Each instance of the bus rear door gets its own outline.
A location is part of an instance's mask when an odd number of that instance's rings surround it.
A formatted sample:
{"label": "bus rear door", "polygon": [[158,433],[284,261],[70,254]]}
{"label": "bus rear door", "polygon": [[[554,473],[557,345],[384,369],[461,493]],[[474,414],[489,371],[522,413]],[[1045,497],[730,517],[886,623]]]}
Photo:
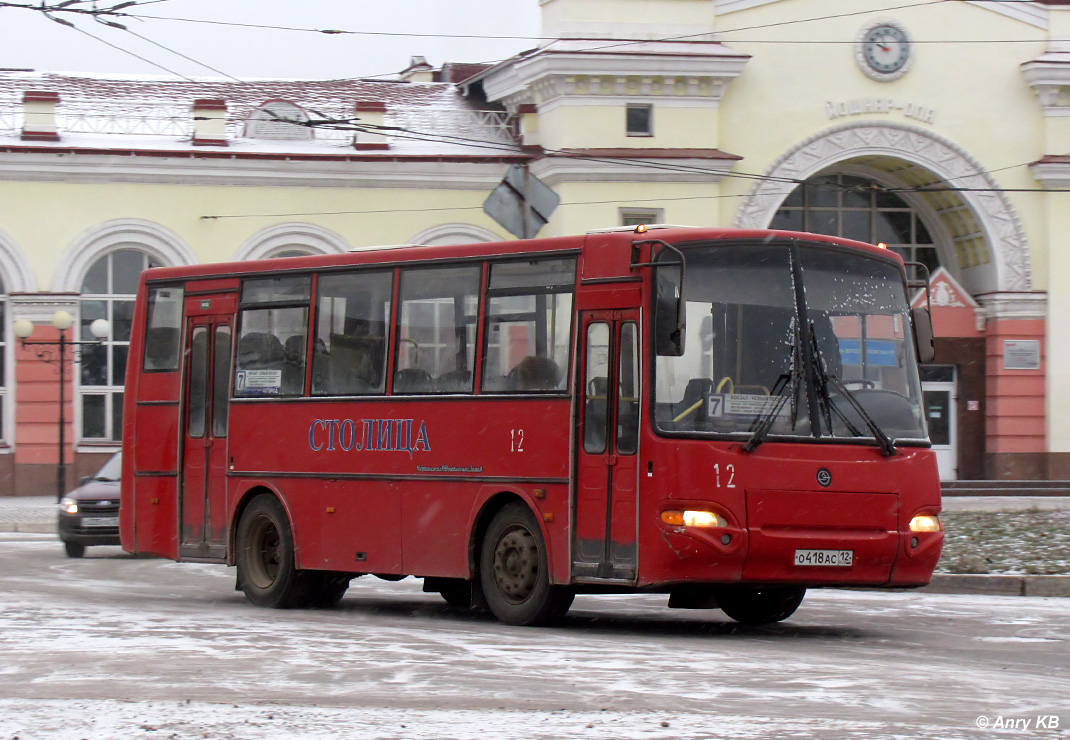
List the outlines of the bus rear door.
{"label": "bus rear door", "polygon": [[187,296],[185,310],[187,324],[185,353],[183,439],[181,482],[181,519],[180,558],[224,561],[226,554],[227,511],[226,503],[227,433],[233,328],[237,294]]}
{"label": "bus rear door", "polygon": [[592,579],[634,582],[637,576],[637,489],[638,475],[637,450],[639,421],[638,310],[581,311],[582,333],[580,371],[582,398],[579,408],[576,479],[575,524],[573,540],[573,577],[580,580]]}

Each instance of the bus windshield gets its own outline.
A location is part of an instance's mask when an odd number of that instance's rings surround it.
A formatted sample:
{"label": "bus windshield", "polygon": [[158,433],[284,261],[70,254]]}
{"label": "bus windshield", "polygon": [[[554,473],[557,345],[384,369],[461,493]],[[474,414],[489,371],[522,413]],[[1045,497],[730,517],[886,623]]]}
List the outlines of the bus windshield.
{"label": "bus windshield", "polygon": [[920,389],[902,273],[893,262],[836,248],[777,243],[684,246],[686,261],[685,291],[687,331],[683,356],[656,358],[655,421],[660,431],[743,435],[751,439],[751,448],[761,439],[831,437],[880,444],[894,454],[891,440],[926,440]]}

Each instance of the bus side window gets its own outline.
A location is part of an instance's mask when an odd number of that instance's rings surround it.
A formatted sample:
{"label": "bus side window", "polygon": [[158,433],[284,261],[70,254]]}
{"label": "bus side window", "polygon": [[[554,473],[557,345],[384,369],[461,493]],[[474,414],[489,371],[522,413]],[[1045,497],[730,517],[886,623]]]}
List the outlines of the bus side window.
{"label": "bus side window", "polygon": [[393,271],[376,271],[321,275],[317,282],[315,336],[312,360],[312,395],[368,395],[385,393],[387,329],[392,303]]}
{"label": "bus side window", "polygon": [[172,371],[179,369],[181,338],[181,324],[184,290],[180,287],[149,288],[148,295],[148,313],[146,328],[143,370]]}
{"label": "bus side window", "polygon": [[247,280],[242,284],[240,322],[235,368],[235,396],[273,397],[303,395],[304,388],[309,307],[311,280],[309,276]]}
{"label": "bus side window", "polygon": [[591,454],[600,454],[606,451],[608,404],[609,336],[609,327],[607,323],[598,322],[589,324],[587,329],[583,437],[584,451]]}
{"label": "bus side window", "polygon": [[632,322],[625,322],[620,330],[619,359],[619,387],[617,417],[616,449],[619,454],[631,455],[636,453],[638,442],[639,416],[639,391],[638,342],[636,324]]}
{"label": "bus side window", "polygon": [[399,284],[399,320],[393,388],[393,392],[399,394],[432,393],[470,393],[472,389],[471,374],[474,366],[476,327],[479,311],[479,293],[482,268],[479,264],[469,266],[402,270]]}
{"label": "bus side window", "polygon": [[498,393],[515,393],[563,391],[567,388],[573,295],[575,281],[576,261],[572,258],[500,262],[490,266],[482,391]]}

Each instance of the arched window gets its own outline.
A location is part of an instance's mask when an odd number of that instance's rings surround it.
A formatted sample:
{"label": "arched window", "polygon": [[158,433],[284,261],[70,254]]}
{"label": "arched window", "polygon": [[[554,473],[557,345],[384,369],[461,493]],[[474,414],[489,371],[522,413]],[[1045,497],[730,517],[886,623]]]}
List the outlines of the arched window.
{"label": "arched window", "polygon": [[79,340],[93,341],[89,328],[94,320],[103,318],[109,322],[110,332],[100,346],[84,346],[81,357],[79,397],[82,440],[121,441],[123,391],[136,292],[140,273],[146,268],[160,266],[151,256],[139,250],[126,248],[110,252],[100,257],[91,264],[82,281]]}
{"label": "arched window", "polygon": [[932,273],[940,264],[937,246],[920,213],[896,193],[890,192],[876,181],[860,176],[844,174],[828,174],[812,177],[793,191],[774,215],[770,228],[803,231],[842,237],[875,244],[883,243],[901,255],[904,260],[923,263]]}
{"label": "arched window", "polygon": [[[6,360],[7,354],[6,331],[0,331],[0,439],[5,439],[7,427],[6,423],[9,410],[9,405],[7,395],[7,367]],[[9,320],[7,309],[7,292],[5,283],[0,278],[0,327],[6,327]]]}
{"label": "arched window", "polygon": [[310,140],[314,138],[314,132],[309,123],[310,119],[308,113],[299,106],[290,102],[278,100],[265,103],[251,113],[246,121],[245,132],[247,138],[266,140]]}

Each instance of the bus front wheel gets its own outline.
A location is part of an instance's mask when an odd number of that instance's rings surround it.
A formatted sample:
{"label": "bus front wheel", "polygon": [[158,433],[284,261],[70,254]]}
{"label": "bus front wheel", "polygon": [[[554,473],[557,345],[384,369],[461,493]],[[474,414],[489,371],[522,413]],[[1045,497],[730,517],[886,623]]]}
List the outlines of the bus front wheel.
{"label": "bus front wheel", "polygon": [[295,567],[293,536],[285,511],[279,501],[272,494],[261,494],[252,500],[242,515],[238,525],[236,542],[237,556],[238,582],[249,601],[258,606],[270,608],[291,608],[303,606],[308,602],[310,585],[305,575]]}
{"label": "bus front wheel", "polygon": [[728,617],[745,624],[767,624],[781,621],[792,615],[800,605],[806,593],[806,588],[801,586],[763,586],[757,587],[735,586],[716,590],[715,596],[717,605]]}
{"label": "bus front wheel", "polygon": [[550,584],[546,549],[536,517],[524,503],[516,502],[503,507],[491,521],[483,541],[480,562],[480,576],[483,593],[490,611],[503,623],[515,625],[534,625],[543,624],[563,616],[571,605],[574,595],[570,589]]}

